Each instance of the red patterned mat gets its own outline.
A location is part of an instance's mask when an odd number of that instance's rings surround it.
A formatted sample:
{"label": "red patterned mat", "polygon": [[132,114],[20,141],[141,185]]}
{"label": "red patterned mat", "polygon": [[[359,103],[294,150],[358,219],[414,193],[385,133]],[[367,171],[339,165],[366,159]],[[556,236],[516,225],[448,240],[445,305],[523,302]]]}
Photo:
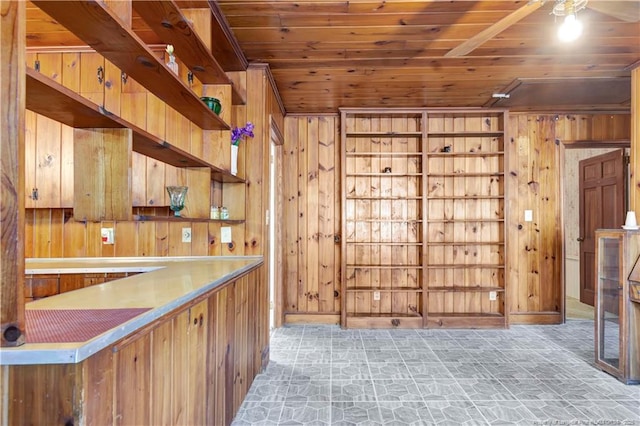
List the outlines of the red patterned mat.
{"label": "red patterned mat", "polygon": [[81,342],[87,341],[149,310],[151,308],[133,308],[129,309],[89,309],[67,310],[25,310],[26,324],[26,337],[27,343],[58,343]]}

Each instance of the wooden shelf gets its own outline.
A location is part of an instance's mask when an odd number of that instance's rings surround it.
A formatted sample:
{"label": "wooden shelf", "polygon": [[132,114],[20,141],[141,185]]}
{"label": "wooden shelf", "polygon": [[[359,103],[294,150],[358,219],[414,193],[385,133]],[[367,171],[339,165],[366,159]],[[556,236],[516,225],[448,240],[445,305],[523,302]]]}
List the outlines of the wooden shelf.
{"label": "wooden shelf", "polygon": [[81,96],[50,78],[43,75],[31,68],[26,67],[26,96],[25,105],[27,109],[75,128],[121,128],[125,127],[116,116],[110,113],[103,108]]}
{"label": "wooden shelf", "polygon": [[246,183],[245,179],[244,179],[232,174],[226,170],[220,169],[210,164],[212,171],[211,176],[211,180],[214,181],[224,183],[242,183],[242,184]]}
{"label": "wooden shelf", "polygon": [[575,148],[602,148],[605,146],[608,148],[628,148],[632,145],[630,139],[623,139],[601,140],[596,140],[590,139],[588,140],[560,140],[566,147]]}
{"label": "wooden shelf", "polygon": [[434,132],[427,132],[427,137],[499,137],[504,135],[504,131],[465,131],[461,132],[449,131],[436,131]]}
{"label": "wooden shelf", "polygon": [[[418,313],[413,314],[409,313],[376,313],[376,317],[385,318],[422,318],[422,316]],[[348,313],[348,315],[357,318],[368,318],[372,314],[366,313]]]}
{"label": "wooden shelf", "polygon": [[248,66],[248,62],[234,34],[230,28],[224,15],[219,7],[217,2],[213,1],[206,2],[211,11],[213,19],[212,22],[212,39],[216,41],[211,46],[212,53],[225,71],[245,71]]}
{"label": "wooden shelf", "polygon": [[126,28],[119,18],[115,15],[99,0],[92,0],[72,2],[56,2],[45,0],[34,0],[33,3],[107,59],[142,85],[160,99],[203,129],[208,130],[229,130],[230,126],[208,108],[190,88],[184,83],[163,63],[155,55],[134,32]]}
{"label": "wooden shelf", "polygon": [[506,243],[502,242],[456,242],[450,241],[452,242],[428,242],[427,245],[430,246],[450,246],[454,247],[461,246],[491,246],[500,245],[502,246]]}
{"label": "wooden shelf", "polygon": [[154,32],[160,36],[167,44],[172,44],[183,64],[204,84],[231,84],[233,104],[238,105],[244,105],[246,100],[229,78],[205,44],[192,28],[189,20],[184,17],[179,7],[171,0],[133,0],[132,4],[134,9]]}
{"label": "wooden shelf", "polygon": [[494,152],[431,152],[427,153],[427,157],[493,157],[504,156],[504,151],[496,151]]}
{"label": "wooden shelf", "polygon": [[427,223],[442,223],[446,224],[465,223],[500,223],[504,222],[504,218],[497,218],[495,219],[427,219]]}
{"label": "wooden shelf", "polygon": [[345,177],[403,177],[412,177],[416,176],[417,177],[422,176],[422,173],[391,173],[378,172],[374,173],[347,173]]}
{"label": "wooden shelf", "polygon": [[376,223],[380,222],[389,223],[399,223],[414,224],[418,224],[423,222],[422,220],[412,219],[386,219],[382,218],[378,219],[352,219],[346,218],[348,219],[343,219],[347,222],[363,222]]}
{"label": "wooden shelf", "polygon": [[467,313],[449,313],[433,312],[428,315],[433,317],[454,318],[503,318],[504,316],[503,314],[495,313],[471,312]]}
{"label": "wooden shelf", "polygon": [[422,157],[422,152],[356,152],[348,152],[344,154],[348,157],[376,157],[380,156],[399,157]]}
{"label": "wooden shelf", "polygon": [[132,147],[134,151],[175,167],[209,167],[212,171],[212,179],[221,182],[233,182],[242,183],[244,180],[216,167],[181,149],[172,145],[165,141],[111,113],[53,80],[28,67],[26,67],[26,108],[32,111],[75,128],[126,128],[131,129],[133,142]]}
{"label": "wooden shelf", "polygon": [[389,197],[373,196],[348,196],[344,199],[349,200],[369,200],[392,201],[399,201],[420,200],[425,197],[420,196],[393,196]]}
{"label": "wooden shelf", "polygon": [[223,220],[203,218],[178,217],[172,216],[154,216],[138,215],[134,215],[133,218],[134,221],[148,221],[189,222],[217,222],[227,224],[240,224],[245,223],[245,219],[233,219]]}
{"label": "wooden shelf", "polygon": [[504,172],[494,173],[466,173],[463,172],[459,173],[427,173],[427,177],[499,177],[504,176]]}
{"label": "wooden shelf", "polygon": [[346,133],[346,137],[422,137],[422,132],[419,131],[399,132],[390,131],[392,132],[375,132],[377,131],[370,132],[364,131],[360,132],[358,131],[356,132],[350,131]]}
{"label": "wooden shelf", "polygon": [[420,242],[361,242],[347,241],[347,243],[351,245],[362,246],[369,246],[373,245],[380,246],[415,246],[419,247],[424,244]]}
{"label": "wooden shelf", "polygon": [[422,265],[399,265],[346,265],[346,268],[355,269],[370,269],[374,270],[385,269],[422,269]]}
{"label": "wooden shelf", "polygon": [[491,200],[489,199],[503,200],[505,196],[428,196],[427,199],[438,200]]}
{"label": "wooden shelf", "polygon": [[500,264],[431,264],[426,266],[429,269],[505,269],[504,265]]}
{"label": "wooden shelf", "polygon": [[457,286],[445,287],[442,286],[438,287],[428,287],[426,291],[433,292],[493,292],[503,292],[506,290],[501,287],[494,287],[472,286]]}
{"label": "wooden shelf", "polygon": [[349,292],[373,292],[377,291],[382,292],[412,292],[421,293],[424,291],[420,288],[408,287],[393,288],[383,287],[364,287],[360,288],[347,288],[346,290]]}

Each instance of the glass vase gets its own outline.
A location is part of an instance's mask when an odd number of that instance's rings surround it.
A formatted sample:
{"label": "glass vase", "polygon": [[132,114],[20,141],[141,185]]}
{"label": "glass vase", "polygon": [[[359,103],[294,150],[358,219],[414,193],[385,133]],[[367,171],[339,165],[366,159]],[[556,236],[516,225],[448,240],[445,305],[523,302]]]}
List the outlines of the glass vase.
{"label": "glass vase", "polygon": [[170,209],[174,212],[174,216],[181,217],[180,212],[184,207],[185,200],[188,187],[184,186],[168,186],[166,188],[170,198]]}
{"label": "glass vase", "polygon": [[239,146],[237,145],[233,145],[232,143],[231,148],[231,163],[230,172],[233,176],[237,175],[238,169],[238,152]]}
{"label": "glass vase", "polygon": [[169,67],[177,76],[179,74],[178,69],[178,64],[175,59],[175,56],[173,55],[169,55],[169,60],[166,64],[168,68]]}

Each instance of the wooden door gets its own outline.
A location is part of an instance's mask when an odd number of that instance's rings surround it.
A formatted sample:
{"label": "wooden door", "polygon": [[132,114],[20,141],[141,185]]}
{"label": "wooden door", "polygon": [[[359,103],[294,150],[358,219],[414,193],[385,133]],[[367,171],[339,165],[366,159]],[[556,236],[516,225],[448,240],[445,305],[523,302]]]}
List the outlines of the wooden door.
{"label": "wooden door", "polygon": [[580,302],[594,306],[595,286],[595,229],[617,229],[624,224],[625,216],[625,171],[624,150],[618,150],[580,161],[579,166],[579,195],[580,265]]}

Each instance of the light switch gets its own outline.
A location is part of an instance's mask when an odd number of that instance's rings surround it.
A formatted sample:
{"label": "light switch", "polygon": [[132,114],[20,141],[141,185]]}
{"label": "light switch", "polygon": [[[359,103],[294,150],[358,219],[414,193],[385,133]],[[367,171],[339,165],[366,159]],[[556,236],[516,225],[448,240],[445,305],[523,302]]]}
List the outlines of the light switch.
{"label": "light switch", "polygon": [[182,242],[185,243],[190,243],[191,241],[191,228],[182,228]]}
{"label": "light switch", "polygon": [[230,243],[232,242],[232,238],[231,227],[222,227],[220,228],[221,232],[221,243],[225,244],[226,243]]}
{"label": "light switch", "polygon": [[525,222],[532,222],[533,220],[533,211],[531,210],[525,210],[524,213],[524,218]]}

